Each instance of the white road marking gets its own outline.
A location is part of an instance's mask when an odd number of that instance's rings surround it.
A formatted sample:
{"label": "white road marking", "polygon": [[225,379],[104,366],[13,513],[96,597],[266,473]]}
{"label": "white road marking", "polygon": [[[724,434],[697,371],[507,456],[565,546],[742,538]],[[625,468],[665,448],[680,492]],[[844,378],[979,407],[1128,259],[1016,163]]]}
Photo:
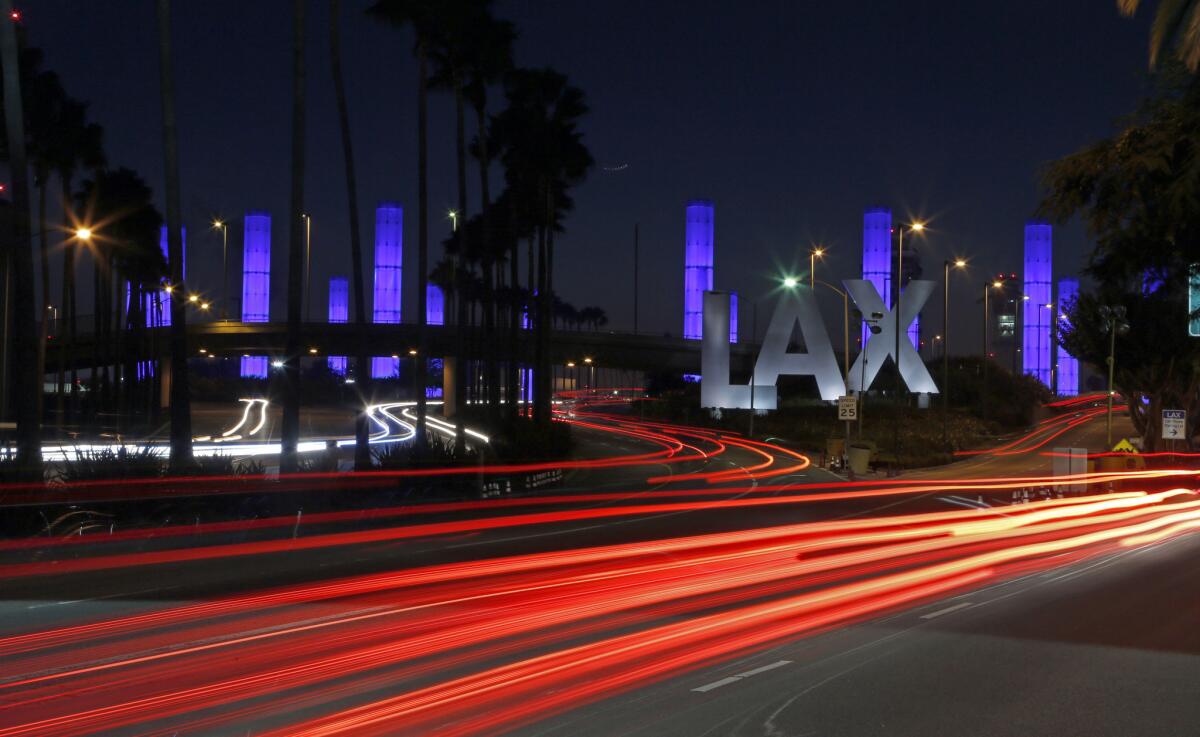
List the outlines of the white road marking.
{"label": "white road marking", "polygon": [[921,619],[932,619],[975,605],[971,602],[963,602],[921,616]]}
{"label": "white road marking", "polygon": [[692,689],[693,692],[705,693],[755,675],[782,667],[793,662],[789,660],[781,660],[773,663],[715,681],[696,688]]}

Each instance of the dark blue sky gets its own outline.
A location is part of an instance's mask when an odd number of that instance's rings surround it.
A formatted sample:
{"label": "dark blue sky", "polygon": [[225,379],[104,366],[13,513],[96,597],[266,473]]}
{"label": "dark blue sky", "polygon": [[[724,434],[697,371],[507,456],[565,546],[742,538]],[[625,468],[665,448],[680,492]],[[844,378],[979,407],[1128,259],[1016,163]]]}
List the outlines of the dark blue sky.
{"label": "dark blue sky", "polygon": [[[812,241],[831,247],[822,277],[855,278],[859,267],[862,209],[876,203],[929,219],[934,230],[921,247],[932,272],[950,252],[972,258],[972,276],[956,283],[962,340],[978,335],[977,287],[989,272],[1020,269],[1022,226],[1038,204],[1038,167],[1109,133],[1113,120],[1131,110],[1145,91],[1146,21],[1120,18],[1113,2],[1021,0],[1001,4],[964,0],[852,3],[776,2],[497,0],[497,15],[516,22],[519,65],[558,67],[585,91],[592,108],[584,131],[599,165],[579,191],[557,258],[559,292],[576,305],[600,304],[618,329],[630,325],[633,223],[642,223],[642,328],[680,333],[684,202],[700,196],[716,202],[716,286],[763,293],[780,269],[804,263]],[[205,215],[216,210],[233,219],[231,272],[240,268],[240,213],[261,208],[274,213],[275,314],[282,318],[289,176],[290,4],[283,0],[174,2],[184,205],[189,231],[189,277],[203,289],[219,285],[220,240],[204,231]],[[161,192],[161,156],[154,3],[43,0],[24,9],[29,34],[73,95],[91,101],[93,117],[106,127],[110,161],[138,169]],[[372,237],[374,202],[398,199],[406,208],[406,283],[416,284],[415,70],[409,36],[379,26],[362,15],[360,2],[345,2],[344,45],[366,237]],[[323,275],[349,272],[344,182],[328,62],[326,2],[310,2],[307,208],[314,216],[316,295],[324,301]],[[454,200],[451,97],[432,98],[430,193],[435,227]],[[1058,275],[1077,274],[1087,247],[1079,228],[1058,228],[1055,255]],[[840,299],[826,303],[829,322],[836,325]],[[617,173],[600,167],[629,164]]]}

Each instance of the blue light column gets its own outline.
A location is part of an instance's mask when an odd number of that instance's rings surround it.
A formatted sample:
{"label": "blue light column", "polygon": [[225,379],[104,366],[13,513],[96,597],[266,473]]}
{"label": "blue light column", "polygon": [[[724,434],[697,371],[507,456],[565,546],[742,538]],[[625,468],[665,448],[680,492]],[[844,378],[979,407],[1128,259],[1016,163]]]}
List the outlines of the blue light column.
{"label": "blue light column", "polygon": [[1047,223],[1031,221],[1025,225],[1024,280],[1023,294],[1030,298],[1023,312],[1022,339],[1022,357],[1023,371],[1049,386],[1051,382],[1050,323],[1052,310],[1044,307],[1052,301],[1052,226]]}
{"label": "blue light column", "polygon": [[[1079,369],[1078,360],[1070,356],[1060,343],[1057,348],[1057,384],[1058,394],[1062,396],[1077,396],[1079,392]],[[1058,312],[1058,330],[1060,336],[1064,326],[1069,327],[1069,323],[1064,312],[1077,295],[1079,287],[1078,279],[1063,279],[1058,282],[1058,301],[1056,305]]]}
{"label": "blue light column", "polygon": [[[266,211],[249,211],[244,218],[243,292],[242,297],[242,322],[269,322],[270,296],[270,260],[271,216]],[[241,360],[241,376],[248,378],[266,378],[269,370],[269,359],[265,356],[244,356]]]}
{"label": "blue light column", "polygon": [[684,315],[683,338],[700,340],[703,333],[703,293],[713,289],[714,230],[713,224],[714,208],[712,202],[703,200],[694,200],[687,203],[685,230],[685,256]]}
{"label": "blue light column", "polygon": [[[891,304],[892,265],[891,238],[891,228],[892,216],[889,208],[873,207],[864,211],[863,228],[862,278],[872,283],[879,293],[885,306]],[[865,348],[870,335],[869,327],[865,323],[862,327],[861,347]]]}
{"label": "blue light column", "polygon": [[[380,202],[376,209],[373,323],[399,324],[402,318],[403,212],[401,205],[394,202]],[[399,359],[377,356],[372,358],[371,378],[390,378],[398,375]]]}
{"label": "blue light column", "polygon": [[440,326],[444,325],[444,297],[443,290],[435,284],[427,284],[426,295],[426,324]]}
{"label": "blue light column", "polygon": [[[349,286],[347,277],[332,277],[329,282],[328,309],[328,323],[348,323],[348,310]],[[347,367],[347,356],[329,356],[327,361],[330,372],[345,376]]]}

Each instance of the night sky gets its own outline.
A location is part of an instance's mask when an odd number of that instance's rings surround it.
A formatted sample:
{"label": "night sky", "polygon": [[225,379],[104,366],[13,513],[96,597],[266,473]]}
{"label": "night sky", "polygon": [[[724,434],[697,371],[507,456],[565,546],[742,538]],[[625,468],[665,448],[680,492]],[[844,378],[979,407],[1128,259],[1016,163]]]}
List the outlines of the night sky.
{"label": "night sky", "polygon": [[[972,274],[955,282],[959,337],[978,340],[978,291],[987,273],[1020,269],[1023,223],[1037,208],[1039,166],[1108,134],[1115,119],[1131,111],[1146,90],[1146,19],[1122,19],[1111,0],[888,2],[863,3],[501,0],[495,13],[517,24],[517,64],[556,67],[584,90],[593,109],[583,129],[598,166],[574,195],[577,206],[558,245],[556,286],[573,305],[605,307],[616,330],[632,324],[632,237],[635,222],[642,225],[642,329],[680,334],[684,205],[691,198],[710,198],[716,205],[716,287],[743,292],[743,333],[749,328],[751,293],[765,293],[781,270],[807,264],[807,250],[817,241],[833,249],[818,275],[828,279],[858,277],[863,208],[876,203],[929,220],[933,231],[920,247],[931,278],[950,253],[971,258]],[[174,24],[183,198],[189,234],[189,282],[213,294],[219,285],[220,238],[204,226],[213,212],[230,218],[231,274],[240,274],[241,213],[253,208],[273,212],[274,318],[282,320],[289,176],[291,4],[282,0],[176,2]],[[27,31],[72,95],[91,102],[93,118],[105,126],[109,162],[138,169],[161,195],[162,170],[154,2],[41,0],[23,6]],[[379,25],[361,14],[366,2],[345,2],[344,59],[356,148],[364,236],[371,242],[376,201],[397,200],[405,206],[406,320],[415,307],[416,207],[415,67],[411,36]],[[328,63],[327,2],[310,2],[307,209],[313,216],[314,288],[322,316],[327,275],[350,273],[343,167]],[[452,96],[431,97],[431,261],[450,225],[444,213],[454,203]],[[1073,227],[1055,229],[1056,277],[1078,273],[1086,251],[1085,234]],[[827,321],[840,328],[840,297],[825,303]],[[470,169],[471,209],[478,207],[477,176]],[[940,305],[925,313],[940,323]]]}

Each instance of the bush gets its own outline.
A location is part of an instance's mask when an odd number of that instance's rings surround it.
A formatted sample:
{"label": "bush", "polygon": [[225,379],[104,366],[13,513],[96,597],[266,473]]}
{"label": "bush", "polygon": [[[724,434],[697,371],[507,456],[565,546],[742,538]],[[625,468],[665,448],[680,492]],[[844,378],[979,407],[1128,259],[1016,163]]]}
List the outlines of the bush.
{"label": "bush", "polygon": [[440,435],[428,434],[425,446],[421,449],[414,442],[402,443],[390,443],[372,452],[376,467],[381,470],[401,470],[419,467],[429,467],[452,466],[477,463],[478,453],[470,448],[460,453],[456,452],[453,441]]}
{"label": "bush", "polygon": [[87,451],[76,450],[74,459],[66,458],[58,478],[68,484],[82,481],[151,478],[162,476],[163,460],[155,454],[152,448],[146,447],[133,452],[122,446],[115,450],[109,448]]}

